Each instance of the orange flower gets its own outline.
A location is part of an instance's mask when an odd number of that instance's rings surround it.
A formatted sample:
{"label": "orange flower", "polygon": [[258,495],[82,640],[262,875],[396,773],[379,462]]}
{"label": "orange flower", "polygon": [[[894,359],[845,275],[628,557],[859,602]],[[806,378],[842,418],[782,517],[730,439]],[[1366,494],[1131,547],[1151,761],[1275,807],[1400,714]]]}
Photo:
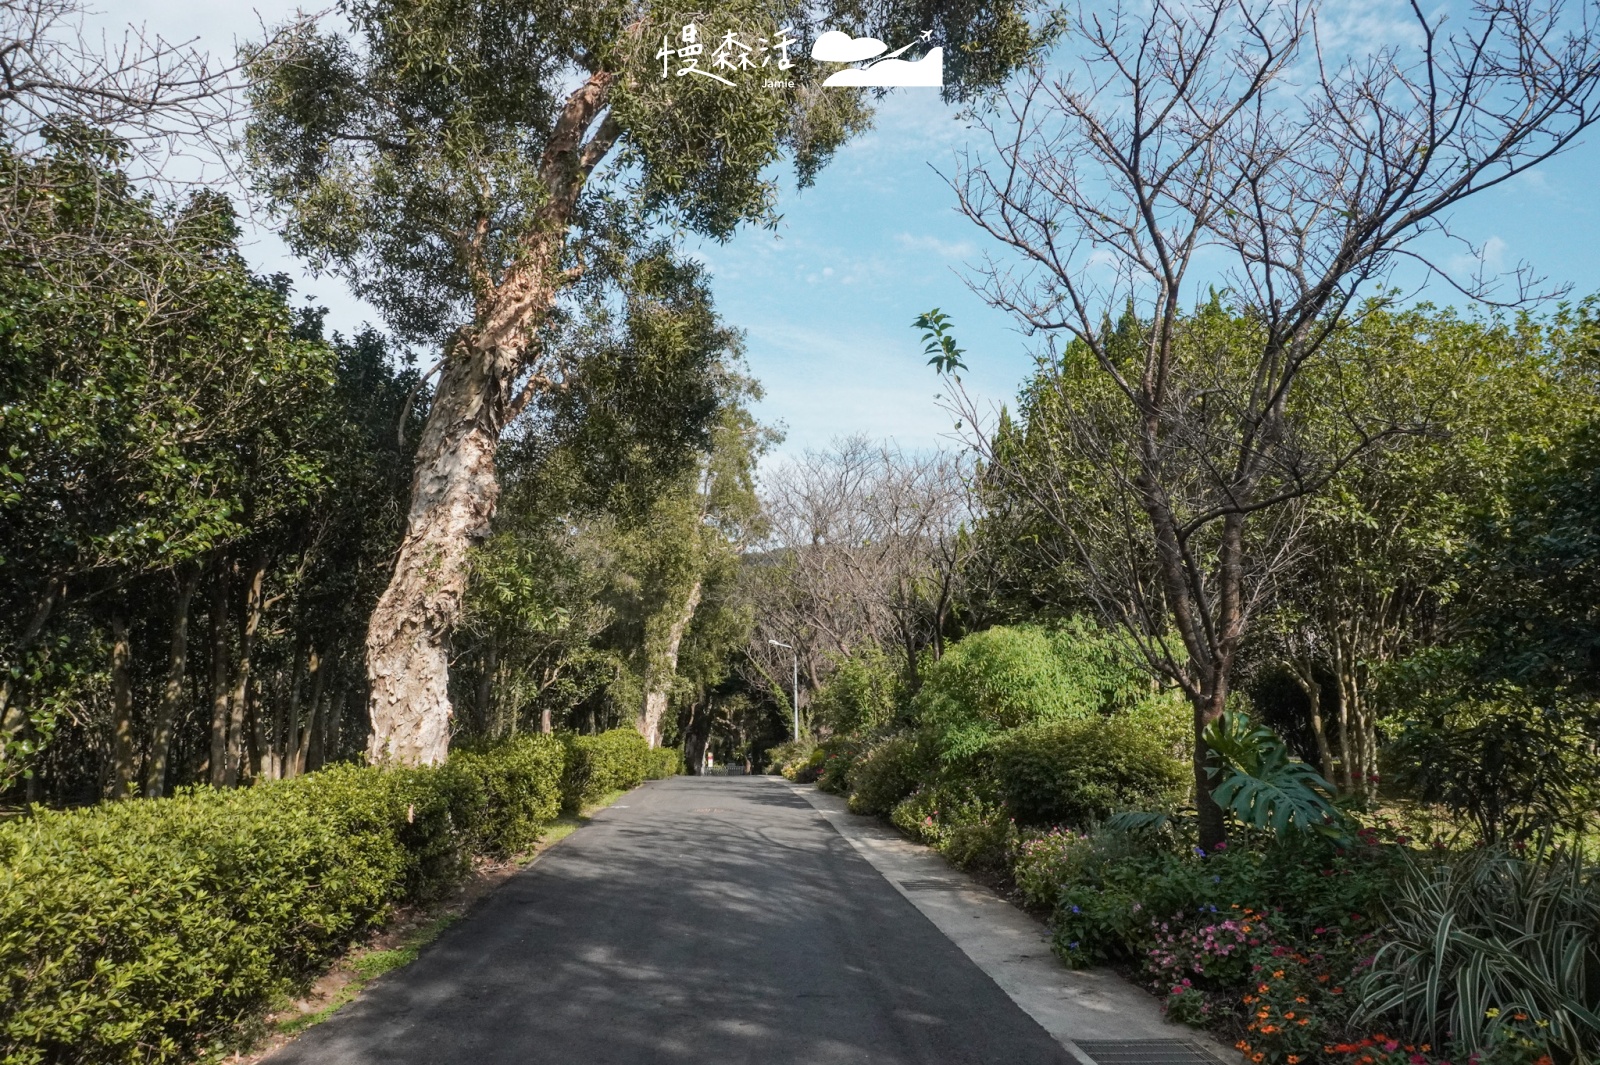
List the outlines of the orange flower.
{"label": "orange flower", "polygon": [[1295,1014],[1292,1010],[1284,1014],[1285,1019],[1295,1019]]}
{"label": "orange flower", "polygon": [[1524,1012],[1518,1011],[1511,1016],[1514,1021],[1524,1021],[1528,1019],[1528,1015]]}
{"label": "orange flower", "polygon": [[1308,1004],[1308,999],[1304,996],[1297,996],[1294,1001],[1300,1004]]}
{"label": "orange flower", "polygon": [[1308,1024],[1308,1019],[1302,1018],[1297,1021],[1297,1025],[1304,1026]]}
{"label": "orange flower", "polygon": [[1280,969],[1272,973],[1274,979],[1284,979],[1285,971]]}
{"label": "orange flower", "polygon": [[1299,1055],[1291,1054],[1286,1057],[1287,1065],[1299,1065],[1301,1058]]}
{"label": "orange flower", "polygon": [[1257,1052],[1251,1055],[1251,1060],[1255,1065],[1259,1065],[1264,1059],[1264,1054],[1261,1052]]}

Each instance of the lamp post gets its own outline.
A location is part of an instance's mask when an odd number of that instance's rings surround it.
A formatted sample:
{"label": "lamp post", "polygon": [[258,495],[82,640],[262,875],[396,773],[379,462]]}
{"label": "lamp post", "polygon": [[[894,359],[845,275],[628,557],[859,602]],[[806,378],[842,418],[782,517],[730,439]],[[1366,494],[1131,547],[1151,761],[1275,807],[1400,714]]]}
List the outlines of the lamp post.
{"label": "lamp post", "polygon": [[800,737],[798,714],[798,660],[797,651],[789,644],[769,639],[768,643],[773,646],[791,650],[793,671],[792,677],[793,740],[798,741]]}

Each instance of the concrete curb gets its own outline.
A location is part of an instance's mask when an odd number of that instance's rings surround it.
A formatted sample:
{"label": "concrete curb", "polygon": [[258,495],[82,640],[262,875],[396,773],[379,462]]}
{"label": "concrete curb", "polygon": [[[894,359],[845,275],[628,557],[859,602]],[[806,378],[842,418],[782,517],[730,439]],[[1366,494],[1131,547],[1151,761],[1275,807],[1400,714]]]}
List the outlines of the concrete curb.
{"label": "concrete curb", "polygon": [[1205,1044],[1207,1037],[1183,1026],[1167,1023],[1154,997],[1106,970],[1067,970],[1053,955],[1046,931],[1037,921],[948,863],[934,851],[907,840],[873,818],[851,814],[843,800],[808,786],[787,785],[828,821],[851,846],[1002,989],[1022,1009],[1084,1065],[1096,1065],[1076,1041],[1182,1041],[1220,1061],[1221,1055]]}

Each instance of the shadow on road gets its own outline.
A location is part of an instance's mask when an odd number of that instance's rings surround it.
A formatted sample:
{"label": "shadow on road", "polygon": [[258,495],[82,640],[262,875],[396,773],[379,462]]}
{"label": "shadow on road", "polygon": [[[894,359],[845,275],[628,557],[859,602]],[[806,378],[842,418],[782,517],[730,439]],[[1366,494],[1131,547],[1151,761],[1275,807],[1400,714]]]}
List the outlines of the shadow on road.
{"label": "shadow on road", "polygon": [[349,1008],[270,1059],[276,1063],[656,1063],[1067,1063],[1068,1055],[840,838],[801,797],[768,779],[679,777],[635,790],[520,874],[410,966],[386,978]]}

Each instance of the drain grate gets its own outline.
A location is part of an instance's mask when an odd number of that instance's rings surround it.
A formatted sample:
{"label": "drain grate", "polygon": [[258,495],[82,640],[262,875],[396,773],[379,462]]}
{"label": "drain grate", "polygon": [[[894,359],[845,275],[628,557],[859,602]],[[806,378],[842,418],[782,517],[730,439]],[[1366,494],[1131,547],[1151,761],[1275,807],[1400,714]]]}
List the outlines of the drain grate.
{"label": "drain grate", "polygon": [[1217,1059],[1191,1043],[1177,1040],[1123,1041],[1091,1041],[1075,1040],[1076,1045],[1098,1065],[1217,1065]]}

